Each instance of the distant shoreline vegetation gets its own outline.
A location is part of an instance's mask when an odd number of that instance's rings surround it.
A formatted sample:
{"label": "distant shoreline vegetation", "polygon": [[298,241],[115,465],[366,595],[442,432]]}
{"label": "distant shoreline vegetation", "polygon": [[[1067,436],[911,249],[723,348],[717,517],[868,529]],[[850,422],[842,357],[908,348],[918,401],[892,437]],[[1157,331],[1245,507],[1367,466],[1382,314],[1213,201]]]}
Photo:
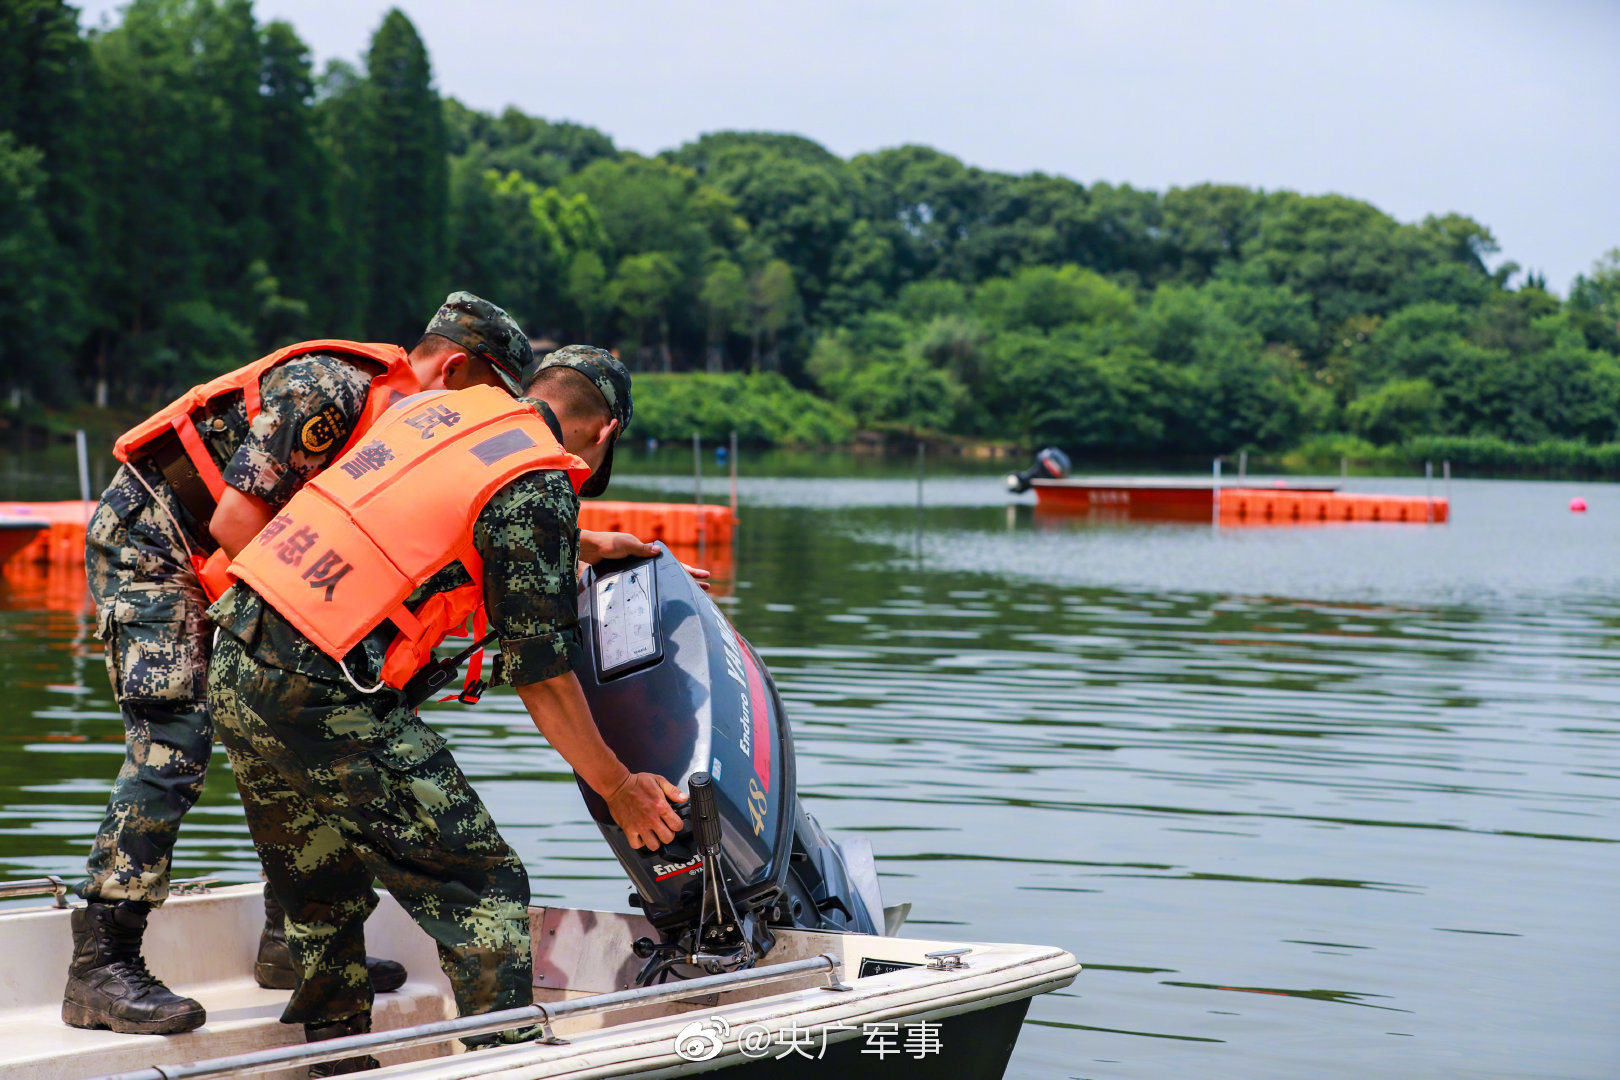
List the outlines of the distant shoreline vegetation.
{"label": "distant shoreline vegetation", "polygon": [[298,338],[333,336],[410,343],[447,290],[467,287],[508,307],[540,344],[585,341],[613,347],[638,371],[636,436],[721,438],[732,429],[756,445],[844,445],[864,431],[1031,448],[1058,444],[1079,459],[1196,459],[1245,450],[1277,460],[1440,460],[1491,469],[1616,471],[1620,421],[1620,249],[1609,251],[1560,298],[1535,274],[1484,262],[1498,248],[1487,226],[1452,212],[1407,225],[1356,199],[1208,184],[1165,191],[978,170],[929,147],[906,146],[843,159],[795,135],[717,132],[651,158],[619,150],[609,136],[583,125],[472,110],[435,92],[429,53],[408,17],[389,11],[359,65],[334,61],[318,74],[292,25],[258,22],[249,0],[132,0],[113,29],[85,33],[62,0],[11,0],[0,19],[0,205],[9,233],[0,248],[0,317],[16,331],[0,342],[0,414],[16,428],[52,415],[144,413],[189,386]]}
{"label": "distant shoreline vegetation", "polygon": [[[894,425],[862,429],[852,414],[774,374],[643,374],[636,378],[637,410],[631,437],[683,445],[696,433],[706,446],[722,445],[734,430],[744,444],[794,449],[845,448],[856,444],[908,453],[918,439],[949,455],[1005,457],[1021,465],[1031,447],[1015,441],[954,436],[947,432]],[[1595,444],[1559,438],[1519,444],[1491,436],[1417,434],[1381,446],[1351,433],[1333,432],[1309,435],[1296,445],[1278,449],[1250,448],[1253,467],[1277,467],[1296,472],[1337,472],[1342,462],[1361,469],[1374,468],[1420,472],[1426,463],[1472,474],[1558,476],[1620,476],[1620,440]],[[1168,455],[1147,451],[1120,453],[1096,446],[1076,453],[1077,465],[1156,463],[1205,466],[1205,458],[1189,453]],[[1235,452],[1229,452],[1228,470],[1235,468]]]}

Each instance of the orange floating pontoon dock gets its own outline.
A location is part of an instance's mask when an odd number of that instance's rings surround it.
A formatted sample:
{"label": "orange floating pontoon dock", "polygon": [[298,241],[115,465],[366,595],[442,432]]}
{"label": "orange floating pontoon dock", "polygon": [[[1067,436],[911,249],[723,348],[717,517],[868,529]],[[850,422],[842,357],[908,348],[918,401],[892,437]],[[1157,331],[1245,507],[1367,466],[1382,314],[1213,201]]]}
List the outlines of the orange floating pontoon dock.
{"label": "orange floating pontoon dock", "polygon": [[1282,482],[1268,488],[1224,484],[1215,478],[1095,478],[1035,479],[1031,483],[1041,511],[1121,519],[1216,522],[1223,526],[1252,526],[1347,523],[1445,523],[1450,515],[1448,499],[1341,492],[1338,485]]}
{"label": "orange floating pontoon dock", "polygon": [[737,519],[727,505],[706,504],[607,501],[580,502],[579,527],[597,531],[630,533],[646,542],[659,541],[669,545],[729,545]]}
{"label": "orange floating pontoon dock", "polygon": [[[730,546],[736,519],[727,505],[712,505],[586,501],[580,505],[579,525],[590,530],[630,532],[646,542],[660,541],[683,550],[701,545],[718,548]],[[12,541],[9,549],[0,545],[0,562],[9,565],[28,564],[78,565],[83,563],[86,523],[96,504],[75,500],[62,502],[0,502],[0,542]]]}
{"label": "orange floating pontoon dock", "polygon": [[0,562],[31,563],[49,563],[65,565],[83,564],[86,525],[96,503],[73,500],[56,502],[0,502],[0,520],[30,523],[34,526],[27,533],[27,541],[10,549]]}

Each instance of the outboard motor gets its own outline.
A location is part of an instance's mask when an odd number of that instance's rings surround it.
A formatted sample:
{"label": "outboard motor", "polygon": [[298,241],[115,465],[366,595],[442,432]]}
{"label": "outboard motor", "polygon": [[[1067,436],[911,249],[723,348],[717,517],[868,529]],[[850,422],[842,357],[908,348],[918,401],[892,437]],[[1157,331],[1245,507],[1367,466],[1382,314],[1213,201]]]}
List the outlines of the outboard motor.
{"label": "outboard motor", "polygon": [[861,838],[835,843],[798,801],[792,736],[770,673],[758,655],[667,549],[656,557],[602,562],[581,579],[578,604],[584,646],[575,669],[603,739],[632,771],[656,772],[689,791],[689,802],[678,808],[686,824],[674,841],[653,852],[632,848],[600,797],[580,782],[588,808],[636,889],[630,902],[641,909],[662,939],[637,941],[636,953],[647,959],[637,985],[746,968],[765,956],[775,942],[772,926],[882,934],[885,921],[870,844]]}
{"label": "outboard motor", "polygon": [[1071,463],[1067,455],[1061,450],[1049,447],[1039,451],[1030,467],[1022,472],[1007,474],[1006,483],[1010,493],[1020,494],[1029,490],[1034,479],[1063,479],[1070,475]]}

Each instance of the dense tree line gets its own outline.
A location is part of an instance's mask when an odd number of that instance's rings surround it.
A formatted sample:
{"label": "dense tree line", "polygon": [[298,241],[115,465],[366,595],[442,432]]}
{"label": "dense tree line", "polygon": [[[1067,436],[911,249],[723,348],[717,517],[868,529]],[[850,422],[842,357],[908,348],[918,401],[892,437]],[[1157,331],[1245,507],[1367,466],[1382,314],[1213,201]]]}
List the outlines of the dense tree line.
{"label": "dense tree line", "polygon": [[615,347],[638,371],[708,375],[647,380],[650,433],[737,426],[763,440],[816,442],[863,427],[1057,443],[1077,452],[1206,453],[1352,436],[1382,446],[1425,435],[1600,444],[1620,440],[1620,251],[1610,253],[1561,300],[1511,264],[1488,270],[1496,245],[1485,226],[1454,213],[1406,225],[1355,199],[1206,185],[1160,192],[974,169],[939,151],[912,145],[844,159],[791,135],[715,133],[651,158],[622,151],[595,129],[507,112],[489,116],[437,95],[426,47],[402,12],[387,14],[360,65],[332,62],[319,74],[291,25],[257,22],[250,0],[133,0],[115,28],[85,32],[62,0],[11,0],[0,9],[0,295],[0,375],[13,411],[85,401],[142,406],[299,336],[345,336],[408,343],[448,288],[471,288],[509,307],[537,341],[588,341]]}

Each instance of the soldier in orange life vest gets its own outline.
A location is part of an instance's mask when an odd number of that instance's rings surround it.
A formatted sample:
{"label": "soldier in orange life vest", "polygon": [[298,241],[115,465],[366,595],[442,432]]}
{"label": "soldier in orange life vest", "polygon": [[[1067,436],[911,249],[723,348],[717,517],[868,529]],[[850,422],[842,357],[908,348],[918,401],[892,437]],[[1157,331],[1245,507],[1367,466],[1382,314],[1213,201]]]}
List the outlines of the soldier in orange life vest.
{"label": "soldier in orange life vest", "polygon": [[[303,1024],[310,1041],[369,1031],[372,991],[360,974],[364,920],[377,902],[371,883],[378,879],[435,940],[462,1015],[519,1007],[532,1001],[527,874],[438,734],[420,718],[406,691],[446,632],[470,620],[478,637],[486,624],[502,642],[496,678],[512,683],[538,729],[606,803],[633,844],[655,847],[672,839],[681,822],[670,803],[685,798],[666,778],[630,772],[601,739],[571,667],[580,644],[575,606],[578,498],[606,488],[614,443],[631,416],[629,375],[615,359],[599,349],[571,346],[546,358],[522,401],[484,388],[417,396],[396,404],[351,452],[302,489],[230,565],[239,581],[209,612],[222,629],[209,674],[209,703],[228,752],[261,863],[287,909],[290,946],[301,977],[282,1021]],[[375,1066],[367,1057],[334,1064],[334,1072]],[[487,1043],[532,1037],[532,1031],[476,1039]]]}
{"label": "soldier in orange life vest", "polygon": [[[78,891],[90,904],[73,912],[74,955],[64,996],[63,1018],[70,1025],[136,1033],[172,1033],[194,1029],[206,1020],[201,1003],[172,993],[147,970],[139,948],[148,913],[167,897],[171,857],[180,821],[200,795],[214,735],[205,701],[210,639],[205,593],[217,597],[225,563],[309,480],[356,442],[390,403],[425,389],[485,385],[516,394],[534,361],[526,338],[505,311],[466,292],[449,296],[414,349],[343,341],[316,341],[288,347],[193,390],[119,439],[114,452],[123,462],[88,525],[86,565],[112,682],[125,722],[127,751]],[[262,985],[290,990],[295,981],[273,892],[266,888],[266,919],[256,971]],[[374,959],[368,968],[379,989],[396,989],[406,977],[400,964]]]}

